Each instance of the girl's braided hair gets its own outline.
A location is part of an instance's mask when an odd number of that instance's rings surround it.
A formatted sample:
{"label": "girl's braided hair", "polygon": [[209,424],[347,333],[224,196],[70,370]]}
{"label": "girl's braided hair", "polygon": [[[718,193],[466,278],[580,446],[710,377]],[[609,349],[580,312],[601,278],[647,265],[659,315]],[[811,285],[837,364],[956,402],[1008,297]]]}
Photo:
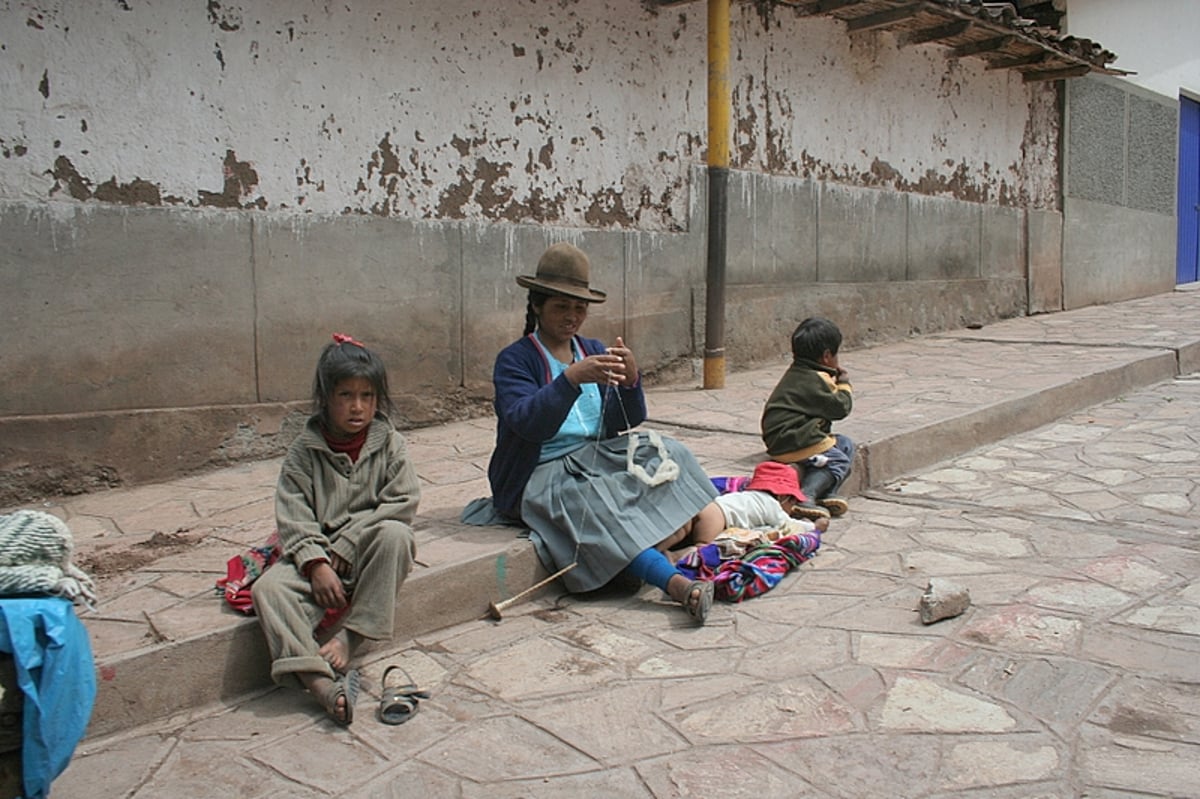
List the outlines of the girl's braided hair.
{"label": "girl's braided hair", "polygon": [[551,294],[533,289],[530,289],[527,296],[525,328],[522,335],[528,335],[536,330],[538,319],[535,309],[540,309],[551,295]]}

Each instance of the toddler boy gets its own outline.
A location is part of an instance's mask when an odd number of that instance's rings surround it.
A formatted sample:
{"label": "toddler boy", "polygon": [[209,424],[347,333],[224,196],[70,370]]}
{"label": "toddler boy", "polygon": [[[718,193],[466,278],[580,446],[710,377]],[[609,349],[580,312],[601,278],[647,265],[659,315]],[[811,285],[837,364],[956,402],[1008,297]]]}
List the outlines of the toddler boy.
{"label": "toddler boy", "polygon": [[832,433],[832,422],[846,418],[852,409],[852,388],[846,371],[840,367],[837,357],[843,335],[831,320],[811,316],[798,325],[791,337],[793,362],[778,383],[766,403],[761,420],[762,437],[771,460],[792,465],[797,471],[805,499],[790,510],[793,516],[816,519],[843,515],[848,509],[848,502],[837,492],[851,470],[855,448],[848,436]]}

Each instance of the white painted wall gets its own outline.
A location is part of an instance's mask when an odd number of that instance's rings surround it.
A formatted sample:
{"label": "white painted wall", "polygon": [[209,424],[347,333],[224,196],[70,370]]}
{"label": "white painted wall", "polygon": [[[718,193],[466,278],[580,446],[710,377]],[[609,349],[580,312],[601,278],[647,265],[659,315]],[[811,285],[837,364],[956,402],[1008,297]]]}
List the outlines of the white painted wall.
{"label": "white painted wall", "polygon": [[[0,11],[0,202],[158,202],[181,208],[229,204],[281,214],[372,214],[419,219],[467,219],[680,231],[688,225],[687,168],[704,160],[706,129],[705,3],[696,2],[651,13],[635,0],[513,0],[499,4],[464,0],[330,3],[296,0],[130,3],[9,0]],[[735,167],[985,201],[1053,207],[1057,190],[1055,90],[1003,72],[986,72],[976,60],[948,61],[935,44],[899,50],[888,33],[847,36],[840,22],[798,17],[781,7],[767,23],[748,2],[734,8]]]}
{"label": "white painted wall", "polygon": [[1119,57],[1111,66],[1138,73],[1125,78],[1137,85],[1174,99],[1183,91],[1195,98],[1200,96],[1200,1],[1196,0],[1070,0],[1066,20],[1067,31],[1070,35],[1096,40]]}

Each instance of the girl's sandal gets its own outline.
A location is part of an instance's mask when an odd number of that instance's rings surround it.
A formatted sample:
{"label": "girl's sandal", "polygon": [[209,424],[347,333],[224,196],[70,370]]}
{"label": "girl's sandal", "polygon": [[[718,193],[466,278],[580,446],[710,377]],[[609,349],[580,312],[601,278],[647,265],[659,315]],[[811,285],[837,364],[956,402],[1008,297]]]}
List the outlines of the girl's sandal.
{"label": "girl's sandal", "polygon": [[[401,725],[414,716],[419,708],[418,700],[430,698],[430,692],[418,689],[407,671],[399,665],[392,665],[385,669],[381,683],[381,697],[378,712],[379,722],[390,725]],[[389,688],[387,684],[389,674],[394,670],[398,670],[408,679],[407,683]]]}
{"label": "girl's sandal", "polygon": [[[317,697],[330,719],[340,726],[348,726],[353,722],[354,707],[360,687],[360,675],[356,669],[350,669],[346,674],[337,676],[328,687]],[[337,706],[337,699],[343,696],[345,701],[344,711],[340,712]]]}
{"label": "girl's sandal", "polygon": [[715,589],[713,582],[704,580],[694,580],[688,586],[683,605],[689,614],[698,624],[703,625],[706,621],[714,600]]}

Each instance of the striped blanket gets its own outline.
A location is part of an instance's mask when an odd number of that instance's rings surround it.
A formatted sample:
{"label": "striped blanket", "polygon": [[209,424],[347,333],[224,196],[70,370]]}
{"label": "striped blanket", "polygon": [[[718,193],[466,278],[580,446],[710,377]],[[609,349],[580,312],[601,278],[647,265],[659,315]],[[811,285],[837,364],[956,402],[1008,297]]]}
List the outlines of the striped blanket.
{"label": "striped blanket", "polygon": [[92,579],[72,563],[73,538],[66,524],[55,516],[39,511],[19,510],[13,513],[0,516],[0,596],[51,595],[82,602],[93,610],[97,599]]}
{"label": "striped blanket", "polygon": [[676,569],[690,579],[712,580],[715,584],[716,599],[736,603],[765,593],[777,585],[785,575],[816,554],[821,542],[819,530],[809,533],[800,533],[784,536],[770,543],[751,549],[739,558],[722,560],[720,548],[714,543],[699,547],[677,563]]}

